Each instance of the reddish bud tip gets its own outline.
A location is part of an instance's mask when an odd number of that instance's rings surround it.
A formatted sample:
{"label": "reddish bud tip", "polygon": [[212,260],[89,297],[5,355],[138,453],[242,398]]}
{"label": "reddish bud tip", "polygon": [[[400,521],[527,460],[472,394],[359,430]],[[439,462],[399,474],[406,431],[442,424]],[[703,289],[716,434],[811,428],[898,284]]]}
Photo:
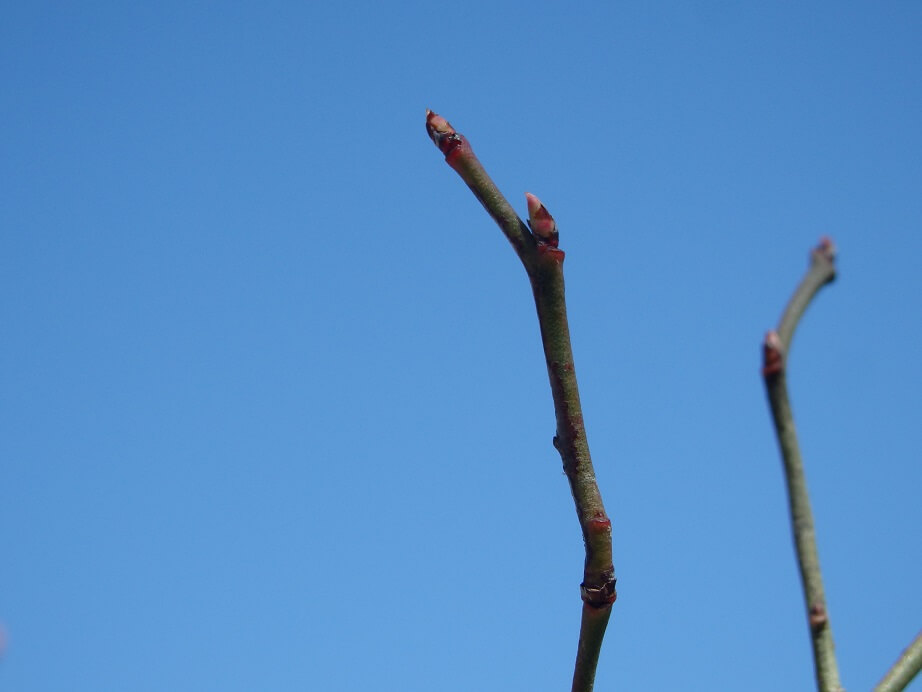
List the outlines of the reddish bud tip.
{"label": "reddish bud tip", "polygon": [[452,151],[462,144],[465,140],[460,136],[446,119],[427,108],[426,113],[426,130],[431,139],[447,158]]}
{"label": "reddish bud tip", "polygon": [[539,242],[556,248],[558,244],[558,233],[555,220],[536,196],[530,193],[526,192],[526,196],[529,220],[529,225],[533,233],[537,238]]}
{"label": "reddish bud tip", "polygon": [[827,236],[822,236],[818,244],[811,252],[811,261],[824,260],[834,265],[837,252],[837,248],[831,238]]}
{"label": "reddish bud tip", "polygon": [[763,345],[763,365],[762,372],[763,376],[769,376],[783,371],[783,363],[782,344],[776,331],[770,331],[766,333]]}
{"label": "reddish bud tip", "polygon": [[426,111],[426,127],[430,137],[442,136],[447,135],[454,134],[455,130],[445,118],[428,109]]}

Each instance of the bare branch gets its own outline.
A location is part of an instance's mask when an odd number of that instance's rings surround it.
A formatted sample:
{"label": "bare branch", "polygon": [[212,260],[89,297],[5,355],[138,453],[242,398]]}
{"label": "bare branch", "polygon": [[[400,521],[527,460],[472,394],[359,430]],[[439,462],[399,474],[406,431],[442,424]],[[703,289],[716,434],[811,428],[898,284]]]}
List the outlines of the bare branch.
{"label": "bare branch", "polygon": [[563,271],[564,252],[558,248],[558,229],[552,217],[537,197],[527,192],[530,229],[518,216],[489,177],[464,136],[456,132],[447,120],[427,110],[427,132],[445,156],[447,162],[461,177],[507,237],[523,264],[531,282],[537,311],[557,422],[557,429],[553,442],[561,457],[575,503],[586,551],[581,592],[583,608],[579,641],[572,688],[574,692],[592,691],[602,641],[616,596],[611,537],[611,525],[602,502],[588,448],[573,360],[566,310]]}
{"label": "bare branch", "polygon": [[810,302],[820,288],[835,278],[834,245],[825,237],[811,254],[810,268],[786,307],[777,330],[767,333],[763,346],[763,376],[782,457],[787,487],[793,535],[804,594],[813,651],[818,689],[824,692],[837,692],[841,689],[828,610],[826,605],[809,496],[786,384],[787,357],[795,328]]}
{"label": "bare branch", "polygon": [[922,669],[922,630],[903,652],[874,690],[874,692],[898,692],[904,689]]}

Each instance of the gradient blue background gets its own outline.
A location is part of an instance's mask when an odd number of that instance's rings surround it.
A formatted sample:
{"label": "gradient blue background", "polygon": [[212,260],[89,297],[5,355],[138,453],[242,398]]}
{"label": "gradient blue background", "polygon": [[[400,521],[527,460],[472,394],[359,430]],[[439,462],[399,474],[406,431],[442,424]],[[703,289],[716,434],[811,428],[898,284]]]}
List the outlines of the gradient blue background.
{"label": "gradient blue background", "polygon": [[761,338],[775,323],[820,235],[832,234],[840,249],[839,280],[820,294],[795,337],[790,376],[843,680],[850,690],[869,689],[921,626],[922,282],[922,4],[911,2],[733,2],[577,4],[542,2],[398,3],[5,3],[0,18],[0,618],[6,641],[0,667],[2,690],[569,690],[578,624],[582,545],[565,477],[551,442],[555,423],[528,282],[509,245],[424,134],[424,110],[431,106],[467,135],[496,181],[523,214],[525,190],[538,194],[558,220],[566,261],[571,327],[590,443],[613,526],[619,595],[598,671],[598,690],[809,690],[814,682],[779,460],[759,374]]}

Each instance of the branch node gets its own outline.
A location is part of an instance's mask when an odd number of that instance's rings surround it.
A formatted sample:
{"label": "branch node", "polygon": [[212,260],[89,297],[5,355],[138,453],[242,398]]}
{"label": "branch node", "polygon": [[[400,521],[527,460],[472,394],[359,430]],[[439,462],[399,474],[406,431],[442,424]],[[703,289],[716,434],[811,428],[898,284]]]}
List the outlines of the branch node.
{"label": "branch node", "polygon": [[783,347],[778,333],[773,330],[769,330],[766,334],[763,344],[763,364],[762,373],[763,377],[768,377],[782,372],[784,368],[784,364]]}
{"label": "branch node", "polygon": [[548,244],[544,244],[539,242],[537,249],[538,255],[548,257],[559,264],[562,264],[565,258],[565,252],[554,246]]}
{"label": "branch node", "polygon": [[828,616],[824,604],[820,603],[816,603],[809,608],[809,623],[811,630],[815,633],[824,628],[828,623]]}
{"label": "branch node", "polygon": [[611,606],[617,600],[616,581],[613,568],[610,571],[606,571],[603,575],[603,583],[597,587],[587,586],[584,582],[580,586],[581,598],[584,603],[590,607],[599,609]]}
{"label": "branch node", "polygon": [[611,520],[601,511],[597,511],[595,515],[588,523],[589,530],[595,533],[611,532]]}

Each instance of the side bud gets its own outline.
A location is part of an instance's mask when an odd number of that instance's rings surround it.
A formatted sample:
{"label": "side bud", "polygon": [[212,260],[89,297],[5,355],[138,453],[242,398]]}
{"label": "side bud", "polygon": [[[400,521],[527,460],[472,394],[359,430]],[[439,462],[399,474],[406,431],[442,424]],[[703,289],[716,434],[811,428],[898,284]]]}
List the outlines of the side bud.
{"label": "side bud", "polygon": [[526,193],[529,220],[528,221],[529,227],[539,243],[555,248],[558,246],[558,233],[555,220],[536,196],[530,193]]}
{"label": "side bud", "polygon": [[763,344],[763,361],[762,376],[768,377],[784,371],[784,355],[782,351],[782,346],[779,335],[775,330],[767,332]]}

